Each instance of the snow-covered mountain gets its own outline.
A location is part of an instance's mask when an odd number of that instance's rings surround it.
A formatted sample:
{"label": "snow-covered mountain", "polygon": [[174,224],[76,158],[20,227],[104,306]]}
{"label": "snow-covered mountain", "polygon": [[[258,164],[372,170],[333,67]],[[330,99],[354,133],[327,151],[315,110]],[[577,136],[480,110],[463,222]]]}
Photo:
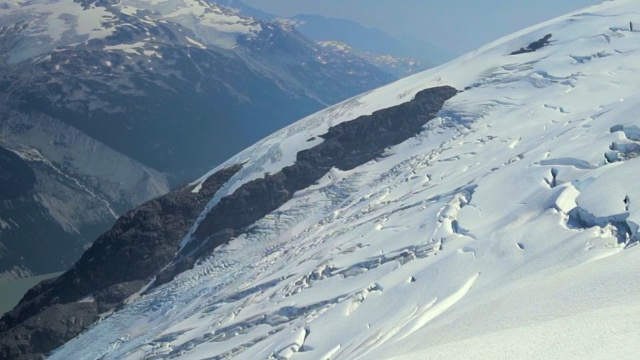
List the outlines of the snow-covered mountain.
{"label": "snow-covered mountain", "polygon": [[640,303],[639,190],[634,177],[639,173],[640,33],[630,28],[640,22],[640,4],[633,0],[618,0],[572,13],[503,38],[447,64],[349,100],[308,117],[268,137],[216,167],[199,180],[127,214],[92,246],[70,272],[32,289],[19,306],[0,321],[0,355],[9,358],[44,353],[97,321],[93,326],[51,354],[51,359],[226,359],[615,358],[636,359],[640,346],[634,339],[640,335]]}
{"label": "snow-covered mountain", "polygon": [[[318,59],[324,56],[322,48],[290,28],[275,22],[256,21],[225,10],[214,3],[200,0],[166,1],[76,2],[69,0],[8,2],[0,14],[2,81],[7,105],[28,112],[41,112],[59,118],[113,148],[159,170],[169,172],[181,181],[198,169],[224,160],[240,149],[236,143],[250,144],[271,131],[288,124],[292,115],[299,116],[394,79],[356,56],[329,64]],[[273,104],[286,102],[298,105],[294,110],[273,110]],[[249,139],[230,139],[227,130],[236,130]],[[194,124],[207,136],[193,140]],[[234,150],[227,153],[211,143],[217,141]],[[191,145],[186,147],[183,134],[189,134]],[[260,116],[253,113],[254,108],[264,111]],[[222,154],[205,155],[215,149]]]}
{"label": "snow-covered mountain", "polygon": [[407,57],[402,57],[391,55],[381,55],[360,51],[347,44],[337,41],[319,41],[318,44],[324,48],[330,50],[334,56],[343,56],[353,54],[364,59],[373,64],[377,67],[385,71],[398,77],[399,79],[426,70],[434,66],[426,62]]}
{"label": "snow-covered mountain", "polygon": [[427,41],[429,36],[418,38],[406,35],[390,34],[375,28],[369,28],[352,20],[327,17],[314,14],[300,14],[293,16],[290,20],[300,32],[317,41],[339,41],[350,45],[364,52],[382,55],[392,55],[396,57],[409,58],[438,65],[449,61],[455,57],[450,52]]}
{"label": "snow-covered mountain", "polygon": [[232,1],[227,4],[226,8],[233,12],[258,19],[271,20],[277,21],[286,26],[293,27],[309,38],[315,40],[324,48],[330,50],[330,55],[340,57],[345,53],[359,57],[382,70],[401,78],[423,71],[434,66],[433,63],[438,64],[454,58],[444,50],[435,47],[423,41],[401,36],[395,37],[377,29],[367,28],[360,24],[351,20],[330,18],[318,15],[301,14],[288,18],[282,18],[247,5],[240,1]]}
{"label": "snow-covered mountain", "polygon": [[272,132],[326,106],[390,82],[395,78],[356,56],[348,54],[337,58],[297,32],[276,22],[254,20],[223,9],[214,2],[195,0],[163,1],[140,0],[110,1],[37,0],[33,1],[0,1],[0,145],[24,158],[37,176],[36,187],[0,204],[0,280],[68,269],[95,237],[106,230],[125,211],[199,175]]}

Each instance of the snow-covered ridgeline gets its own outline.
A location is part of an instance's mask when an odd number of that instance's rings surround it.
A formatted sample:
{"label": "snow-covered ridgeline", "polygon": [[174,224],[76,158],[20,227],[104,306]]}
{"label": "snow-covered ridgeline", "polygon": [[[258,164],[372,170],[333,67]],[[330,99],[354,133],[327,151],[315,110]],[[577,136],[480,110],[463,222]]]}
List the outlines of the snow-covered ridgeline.
{"label": "snow-covered ridgeline", "polygon": [[[16,47],[11,52],[9,62],[17,62],[35,58],[56,48],[86,43],[93,39],[103,39],[114,34],[117,28],[131,26],[125,21],[120,21],[123,15],[136,17],[139,21],[154,28],[161,22],[170,22],[181,25],[195,40],[185,37],[186,41],[201,47],[211,46],[229,49],[235,47],[238,36],[254,36],[261,31],[261,24],[250,18],[244,18],[218,7],[215,3],[199,0],[164,1],[124,0],[108,7],[100,6],[95,4],[87,5],[71,0],[37,1],[24,2],[0,2],[0,34],[9,33],[19,36]],[[148,41],[154,40],[149,33]]]}
{"label": "snow-covered ridgeline", "polygon": [[93,6],[84,9],[80,3],[69,0],[59,0],[55,1],[15,2],[4,6],[0,6],[0,35],[5,36],[14,35],[19,37],[19,41],[14,40],[15,46],[10,53],[8,61],[12,63],[35,58],[52,50],[59,46],[63,46],[109,36],[115,31],[114,25],[117,21],[117,17],[105,8]]}
{"label": "snow-covered ridgeline", "polygon": [[[622,306],[633,312],[639,308],[640,247],[634,246],[638,225],[640,191],[634,180],[638,172],[640,93],[640,33],[629,32],[629,21],[640,23],[640,5],[633,1],[618,0],[568,15],[494,42],[453,62],[348,101],[307,118],[254,145],[219,168],[245,161],[245,167],[216,195],[210,206],[248,181],[292,164],[298,151],[316,145],[330,126],[407,101],[424,88],[445,84],[466,90],[450,100],[422,134],[388,150],[383,158],[347,172],[333,170],[316,185],[305,190],[202,263],[100,323],[55,353],[52,359],[73,357],[133,359],[174,356],[185,358],[264,358],[325,359],[384,358],[412,353],[415,358],[450,357],[467,343],[477,347],[466,355],[504,356],[535,356],[540,347],[522,346],[512,338],[517,334],[531,344],[543,344],[549,336],[534,324],[548,324],[553,340],[550,351],[589,355],[594,342],[603,340],[610,355],[628,355],[639,350],[636,342],[621,344],[618,335],[640,336],[640,323],[621,314]],[[508,54],[552,33],[552,43],[536,52],[514,56]],[[578,340],[575,331],[563,331],[562,318],[574,327],[585,324]]]}
{"label": "snow-covered ridgeline", "polygon": [[235,46],[237,37],[241,35],[255,35],[261,31],[261,25],[253,19],[241,17],[227,10],[221,8],[213,2],[201,0],[157,1],[141,0],[123,0],[121,4],[123,10],[138,16],[145,14],[143,18],[156,21],[169,21],[179,24],[192,31],[197,40],[196,44],[210,45],[230,49]]}

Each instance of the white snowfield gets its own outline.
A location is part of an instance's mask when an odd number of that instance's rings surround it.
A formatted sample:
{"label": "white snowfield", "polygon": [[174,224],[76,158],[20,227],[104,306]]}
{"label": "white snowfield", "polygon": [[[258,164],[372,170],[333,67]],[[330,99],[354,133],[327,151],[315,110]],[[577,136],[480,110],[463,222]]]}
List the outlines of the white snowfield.
{"label": "white snowfield", "polygon": [[187,37],[187,41],[199,47],[204,48],[203,43],[223,48],[232,49],[236,44],[236,40],[239,35],[254,35],[262,30],[260,24],[253,19],[241,17],[216,5],[213,1],[199,0],[121,0],[120,6],[125,11],[150,20],[169,21],[179,24],[192,31],[194,35],[199,41]]}
{"label": "white snowfield", "polygon": [[[306,141],[336,124],[409,100],[420,90],[444,84],[467,90],[452,98],[420,135],[388,150],[384,157],[347,172],[334,169],[317,184],[296,194],[292,200],[255,224],[251,231],[214,252],[208,260],[110,316],[54,353],[51,359],[227,359],[572,359],[594,358],[638,359],[640,344],[640,246],[635,246],[640,222],[640,103],[640,32],[629,32],[630,20],[640,29],[640,1],[618,0],[576,12],[504,38],[452,62],[353,99],[309,117],[277,133],[241,153],[220,167],[247,161],[245,167],[211,200],[210,207],[242,184],[293,163],[297,151],[314,146],[322,140]],[[513,56],[507,55],[547,35],[552,33],[551,44],[535,52]]]}
{"label": "white snowfield", "polygon": [[9,62],[17,62],[38,57],[60,46],[75,44],[97,38],[104,38],[114,33],[114,24],[118,22],[116,16],[103,7],[92,6],[85,9],[82,5],[71,0],[60,0],[10,1],[0,0],[0,37],[19,35],[18,41],[13,41],[15,46],[9,54]]}
{"label": "white snowfield", "polygon": [[[13,63],[36,58],[55,49],[83,44],[93,39],[103,39],[114,34],[117,28],[130,26],[127,21],[121,21],[123,16],[131,16],[152,27],[157,27],[160,22],[171,22],[182,27],[185,38],[183,42],[205,49],[207,45],[228,49],[235,47],[238,36],[245,35],[254,36],[262,30],[258,22],[250,18],[241,17],[220,7],[213,2],[204,0],[121,0],[108,8],[93,4],[87,7],[73,0],[0,0],[0,37],[9,34],[18,34],[19,38],[11,52],[9,62]],[[125,50],[132,48],[143,48],[148,43],[157,45],[158,40],[149,33],[145,43],[134,43],[128,49],[124,43]],[[112,48],[104,50],[118,50]]]}

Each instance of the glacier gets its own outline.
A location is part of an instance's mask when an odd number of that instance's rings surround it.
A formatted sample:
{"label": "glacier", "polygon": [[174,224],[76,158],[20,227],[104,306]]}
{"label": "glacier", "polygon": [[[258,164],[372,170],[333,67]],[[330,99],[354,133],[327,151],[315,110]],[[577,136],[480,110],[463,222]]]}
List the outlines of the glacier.
{"label": "glacier", "polygon": [[[212,199],[200,219],[223,198],[249,182],[293,164],[297,153],[317,145],[330,127],[408,101],[422,90],[448,84],[460,90],[416,137],[387,149],[382,157],[348,171],[333,169],[316,184],[295,194],[292,199],[171,282],[131,299],[129,303],[50,355],[52,359],[310,359],[547,358],[636,358],[640,347],[636,340],[640,334],[640,253],[638,229],[640,222],[640,189],[634,179],[640,172],[640,32],[629,29],[630,22],[640,24],[640,3],[632,0],[614,0],[566,15],[495,41],[454,61],[346,101],[304,119],[253,145],[192,184],[194,193],[211,174],[235,164],[245,165]],[[549,44],[530,53],[509,55],[549,35]]]}

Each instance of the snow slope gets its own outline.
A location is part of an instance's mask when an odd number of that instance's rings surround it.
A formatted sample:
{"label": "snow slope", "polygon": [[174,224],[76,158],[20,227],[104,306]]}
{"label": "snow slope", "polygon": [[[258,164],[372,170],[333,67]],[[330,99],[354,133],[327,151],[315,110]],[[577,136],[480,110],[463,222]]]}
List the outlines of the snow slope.
{"label": "snow slope", "polygon": [[[330,126],[410,100],[419,90],[447,84],[462,90],[418,136],[388,150],[384,157],[349,171],[332,170],[318,184],[297,193],[293,199],[252,226],[247,233],[215,251],[209,259],[105,319],[54,353],[51,359],[145,359],[176,357],[184,359],[264,359],[585,358],[634,358],[638,351],[640,296],[640,247],[636,246],[640,211],[640,190],[634,177],[640,173],[640,126],[640,32],[629,32],[629,21],[640,24],[640,3],[632,0],[617,0],[573,13],[501,39],[452,62],[350,100],[309,117],[261,141],[212,171],[245,161],[245,166],[211,201],[208,208],[249,181],[292,164],[298,151],[315,146]],[[507,55],[547,35],[552,34],[551,43],[536,52],[512,56]]]}

